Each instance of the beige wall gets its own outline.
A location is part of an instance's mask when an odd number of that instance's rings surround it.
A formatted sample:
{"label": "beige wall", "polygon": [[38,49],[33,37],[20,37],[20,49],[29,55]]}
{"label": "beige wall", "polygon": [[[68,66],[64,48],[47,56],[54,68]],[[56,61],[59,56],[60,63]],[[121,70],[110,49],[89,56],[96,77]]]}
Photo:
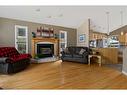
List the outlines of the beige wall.
{"label": "beige wall", "polygon": [[57,33],[59,33],[60,30],[67,31],[68,38],[67,36],[68,44],[68,46],[75,46],[77,42],[76,29],[69,28],[57,26],[42,24],[30,22],[17,20],[12,19],[2,18],[0,16],[0,46],[15,46],[15,25],[20,25],[29,27],[28,28],[28,41],[29,39],[28,43],[29,41],[28,45],[29,53],[31,52],[31,46],[32,32],[35,32],[37,28],[38,27],[42,26],[46,27],[50,27],[48,28],[52,27],[54,28],[54,32]]}
{"label": "beige wall", "polygon": [[[89,45],[89,20],[85,20],[87,21],[84,21],[84,23],[80,25],[81,26],[77,28],[77,46],[84,46],[88,47]],[[85,34],[85,38],[86,37],[84,42],[79,42],[79,35],[83,35],[81,34]]]}

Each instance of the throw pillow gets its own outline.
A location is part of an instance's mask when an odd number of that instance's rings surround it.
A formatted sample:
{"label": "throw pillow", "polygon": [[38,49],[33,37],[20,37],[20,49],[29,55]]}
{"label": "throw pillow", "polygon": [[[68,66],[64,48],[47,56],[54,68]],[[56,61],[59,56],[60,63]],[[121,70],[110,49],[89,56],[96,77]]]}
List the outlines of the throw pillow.
{"label": "throw pillow", "polygon": [[81,49],[79,53],[80,54],[82,55],[86,50],[85,49]]}

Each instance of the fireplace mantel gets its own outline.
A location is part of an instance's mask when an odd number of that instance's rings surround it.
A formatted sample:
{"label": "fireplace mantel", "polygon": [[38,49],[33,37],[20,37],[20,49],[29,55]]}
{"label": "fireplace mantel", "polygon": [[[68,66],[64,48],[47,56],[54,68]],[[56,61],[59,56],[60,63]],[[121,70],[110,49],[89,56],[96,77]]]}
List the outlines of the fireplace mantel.
{"label": "fireplace mantel", "polygon": [[36,52],[35,53],[36,44],[40,42],[49,42],[54,44],[54,52],[55,56],[59,56],[59,40],[55,38],[33,38],[32,41],[32,50],[31,54],[34,59]]}

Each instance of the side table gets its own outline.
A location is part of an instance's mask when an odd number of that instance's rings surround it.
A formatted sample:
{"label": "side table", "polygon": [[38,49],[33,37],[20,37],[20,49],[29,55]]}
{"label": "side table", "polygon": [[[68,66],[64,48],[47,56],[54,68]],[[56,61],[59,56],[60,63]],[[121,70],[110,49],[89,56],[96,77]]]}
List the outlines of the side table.
{"label": "side table", "polygon": [[88,58],[88,63],[89,61],[88,65],[90,65],[90,61],[92,60],[89,60],[93,57],[97,57],[99,65],[100,67],[102,63],[101,60],[101,55],[89,55]]}

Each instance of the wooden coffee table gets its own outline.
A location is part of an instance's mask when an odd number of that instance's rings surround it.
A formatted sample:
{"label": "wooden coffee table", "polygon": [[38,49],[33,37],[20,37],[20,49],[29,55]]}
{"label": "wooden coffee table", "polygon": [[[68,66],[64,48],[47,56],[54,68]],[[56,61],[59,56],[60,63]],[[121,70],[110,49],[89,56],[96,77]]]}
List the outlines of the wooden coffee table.
{"label": "wooden coffee table", "polygon": [[99,60],[98,61],[100,67],[102,62],[101,61],[101,55],[89,55],[88,58],[88,63],[89,61],[88,65],[90,65],[90,61],[92,60],[89,60],[93,57],[95,57]]}

